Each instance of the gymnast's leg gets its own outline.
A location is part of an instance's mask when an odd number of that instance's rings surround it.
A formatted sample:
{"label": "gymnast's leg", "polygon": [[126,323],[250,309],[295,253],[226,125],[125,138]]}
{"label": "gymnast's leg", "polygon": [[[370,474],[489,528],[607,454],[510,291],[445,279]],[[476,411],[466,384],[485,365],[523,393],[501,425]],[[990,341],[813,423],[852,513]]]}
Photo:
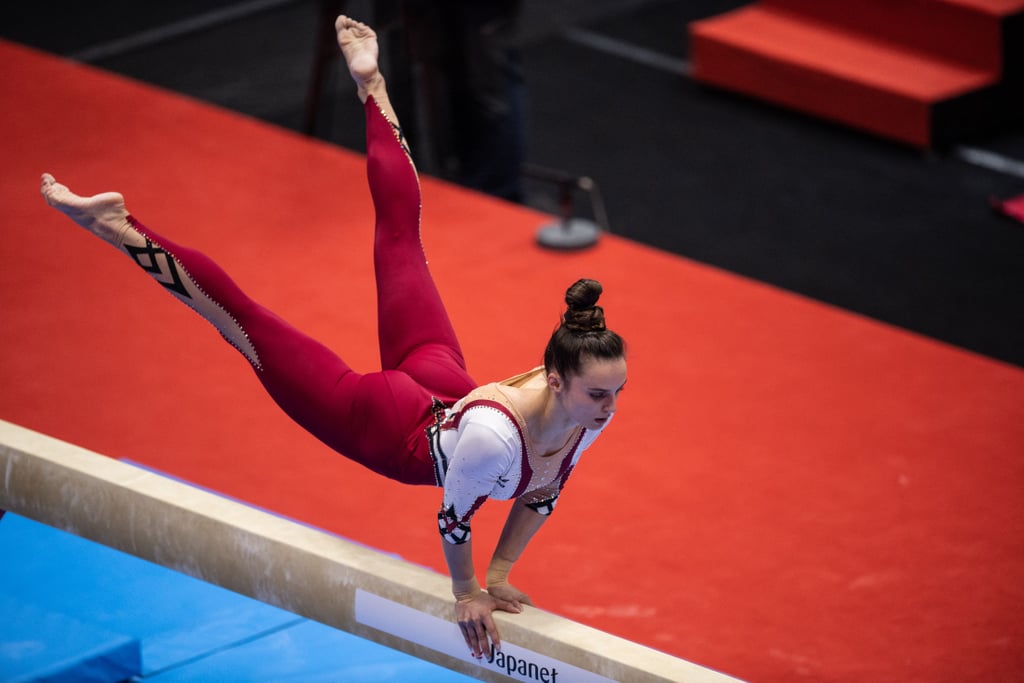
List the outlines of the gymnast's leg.
{"label": "gymnast's leg", "polygon": [[381,373],[357,374],[329,349],[302,333],[248,297],[215,262],[199,252],[176,244],[146,227],[127,211],[122,195],[112,192],[81,198],[48,174],[42,175],[41,191],[46,201],[86,229],[124,253],[178,299],[207,319],[248,359],[266,390],[284,411],[309,432],[345,456],[391,478],[414,483],[430,483],[433,475],[407,471],[407,464],[394,460],[406,452],[410,425],[416,425],[424,398],[416,395],[416,405],[408,408],[391,389],[391,379]]}
{"label": "gymnast's leg", "polygon": [[129,257],[174,296],[211,322],[250,362],[267,391],[288,415],[319,439],[346,456],[386,476],[412,483],[432,483],[430,462],[406,457],[429,410],[431,392],[442,399],[458,399],[472,388],[456,340],[426,266],[418,231],[419,189],[415,172],[386,116],[393,114],[376,67],[376,40],[345,26],[339,29],[339,40],[368,111],[368,173],[378,215],[375,254],[378,276],[384,371],[362,375],[353,371],[341,358],[248,297],[216,263],[198,251],[176,244],[147,227],[128,212],[121,194],[105,193],[89,197],[78,196],[48,174],[42,175],[41,190],[48,203]]}
{"label": "gymnast's leg", "polygon": [[[251,340],[225,307],[219,305],[191,279],[181,263],[160,245],[166,242],[162,237],[158,242],[151,241],[138,221],[128,213],[121,193],[109,192],[83,198],[75,194],[49,174],[42,174],[41,192],[48,204],[59,210],[78,224],[127,255],[177,298],[207,318],[233,346],[242,352],[255,368],[261,369],[261,362]],[[233,287],[234,283],[217,267],[213,266],[218,272],[215,279]],[[186,252],[179,247],[176,251]]]}
{"label": "gymnast's leg", "polygon": [[378,300],[379,341],[383,368],[401,370],[440,399],[456,400],[476,386],[467,373],[461,349],[440,296],[429,272],[420,237],[420,189],[417,175],[386,91],[386,86],[377,64],[378,46],[375,33],[366,25],[343,16],[336,21],[338,41],[365,108],[367,132],[367,174],[376,213],[374,255]]}

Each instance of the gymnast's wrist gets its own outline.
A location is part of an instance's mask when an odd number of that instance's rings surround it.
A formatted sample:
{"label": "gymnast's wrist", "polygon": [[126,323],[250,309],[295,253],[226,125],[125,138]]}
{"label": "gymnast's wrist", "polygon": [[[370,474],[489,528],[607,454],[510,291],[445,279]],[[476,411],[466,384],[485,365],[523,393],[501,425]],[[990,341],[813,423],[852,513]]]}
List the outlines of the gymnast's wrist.
{"label": "gymnast's wrist", "polygon": [[452,591],[457,602],[467,601],[471,599],[482,592],[479,584],[475,576],[468,579],[452,579]]}
{"label": "gymnast's wrist", "polygon": [[508,584],[508,577],[513,566],[514,562],[502,558],[494,557],[491,561],[486,573],[486,583],[488,587],[491,587]]}

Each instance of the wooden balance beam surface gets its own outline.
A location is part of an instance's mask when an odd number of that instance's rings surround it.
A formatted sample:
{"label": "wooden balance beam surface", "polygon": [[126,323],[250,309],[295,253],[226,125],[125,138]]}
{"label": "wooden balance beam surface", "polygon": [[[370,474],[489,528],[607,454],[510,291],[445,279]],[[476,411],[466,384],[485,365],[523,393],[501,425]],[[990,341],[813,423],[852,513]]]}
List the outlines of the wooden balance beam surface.
{"label": "wooden balance beam surface", "polygon": [[489,660],[472,659],[452,616],[452,600],[447,577],[362,546],[0,420],[0,507],[326,624],[484,680],[562,681],[723,682],[735,679],[534,608],[517,615],[494,614],[503,635],[503,649]]}

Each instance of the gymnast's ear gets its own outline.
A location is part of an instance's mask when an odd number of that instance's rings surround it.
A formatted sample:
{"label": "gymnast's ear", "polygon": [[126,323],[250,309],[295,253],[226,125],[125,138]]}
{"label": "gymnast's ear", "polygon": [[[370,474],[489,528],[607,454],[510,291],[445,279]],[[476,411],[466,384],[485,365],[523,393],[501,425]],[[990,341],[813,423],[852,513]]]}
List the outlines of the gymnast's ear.
{"label": "gymnast's ear", "polygon": [[564,388],[565,384],[557,371],[552,371],[547,374],[547,383],[550,390],[554,392],[559,392]]}

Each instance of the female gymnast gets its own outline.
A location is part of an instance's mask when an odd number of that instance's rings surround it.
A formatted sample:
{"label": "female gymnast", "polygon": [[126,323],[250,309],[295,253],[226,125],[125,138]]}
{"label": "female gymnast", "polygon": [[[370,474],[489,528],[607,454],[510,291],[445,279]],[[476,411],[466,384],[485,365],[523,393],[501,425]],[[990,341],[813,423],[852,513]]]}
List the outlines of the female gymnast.
{"label": "female gymnast", "polygon": [[[296,422],[339,453],[383,475],[402,482],[444,487],[438,525],[454,591],[456,619],[473,657],[491,657],[491,648],[500,649],[500,636],[491,615],[495,609],[518,613],[531,599],[507,581],[511,568],[549,514],[579,457],[611,419],[627,377],[622,337],[605,327],[603,309],[596,305],[602,287],[594,280],[579,280],[567,290],[564,318],[547,343],[542,366],[505,381],[478,386],[468,375],[462,352],[430,274],[420,239],[420,192],[418,178],[377,64],[378,46],[375,33],[366,25],[341,15],[336,22],[338,41],[365,108],[367,136],[367,174],[376,214],[374,256],[382,371],[359,374],[333,353],[252,300],[208,257],[156,233],[127,211],[121,194],[109,192],[89,197],[77,196],[47,173],[42,176],[41,192],[48,203],[134,260],[173,295],[199,313],[245,356],[268,393]],[[487,498],[515,500],[490,562],[483,591],[475,576],[470,538],[470,518]]]}

